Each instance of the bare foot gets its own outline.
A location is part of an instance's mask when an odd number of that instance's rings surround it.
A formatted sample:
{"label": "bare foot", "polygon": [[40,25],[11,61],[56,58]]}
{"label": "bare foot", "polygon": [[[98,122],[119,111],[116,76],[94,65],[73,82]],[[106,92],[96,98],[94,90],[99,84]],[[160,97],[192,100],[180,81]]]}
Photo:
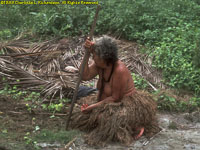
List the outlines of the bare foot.
{"label": "bare foot", "polygon": [[140,131],[138,135],[133,138],[136,140],[137,140],[143,135],[144,131],[144,127],[140,127],[142,128],[137,128],[137,130],[141,130]]}

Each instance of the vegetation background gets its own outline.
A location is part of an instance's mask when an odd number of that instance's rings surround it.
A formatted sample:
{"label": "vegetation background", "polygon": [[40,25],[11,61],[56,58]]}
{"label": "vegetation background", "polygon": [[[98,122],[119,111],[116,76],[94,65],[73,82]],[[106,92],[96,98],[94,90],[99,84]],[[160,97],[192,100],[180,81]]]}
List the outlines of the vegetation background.
{"label": "vegetation background", "polygon": [[[98,0],[102,7],[99,15],[95,35],[109,34],[138,43],[145,46],[144,52],[152,56],[154,67],[162,70],[165,84],[169,85],[171,88],[190,92],[194,95],[195,101],[200,101],[200,48],[200,0],[144,0],[114,0],[110,1],[106,0]],[[96,7],[95,5],[0,5],[0,40],[7,40],[11,39],[22,32],[28,32],[37,37],[48,37],[52,36],[61,37],[66,37],[84,35],[88,34],[92,22]]]}
{"label": "vegetation background", "polygon": [[[141,52],[150,55],[153,59],[153,67],[161,70],[163,74],[163,82],[171,88],[177,91],[185,91],[182,93],[190,93],[191,97],[188,102],[182,101],[177,101],[176,97],[168,95],[164,93],[159,93],[158,102],[158,106],[161,110],[180,111],[188,110],[195,110],[200,107],[200,0],[109,0],[98,0],[102,8],[100,12],[95,32],[96,35],[109,34],[127,40],[136,42],[144,47]],[[57,37],[71,37],[85,35],[89,33],[90,29],[96,9],[96,5],[4,5],[0,4],[0,43],[11,40],[21,33],[28,33],[33,38],[39,39]],[[53,113],[50,118],[55,119],[54,113],[59,112],[64,106],[68,99],[64,99],[58,100],[58,103],[48,105],[39,103],[40,93],[25,91],[19,91],[16,86],[10,87],[7,84],[4,89],[0,89],[0,96],[5,95],[11,97],[16,103],[22,98],[27,103],[25,106],[31,116],[31,111],[40,106],[43,110],[48,110]],[[69,135],[75,135],[74,132],[67,133],[60,128],[61,132],[56,129],[52,131],[46,130],[40,123],[41,118],[32,118],[32,122],[36,122],[31,129],[27,128],[22,135],[27,145],[33,144],[35,149],[39,149],[37,143],[40,137],[44,139],[48,137],[54,137],[50,141],[57,141],[65,139],[64,143],[71,140]],[[16,142],[16,139],[11,138],[14,133],[11,129],[16,126],[14,120],[12,127],[8,128],[6,121],[1,121],[5,123],[0,125],[0,145],[2,140],[10,139]],[[136,87],[144,90],[148,85],[146,81],[137,75],[133,75]],[[15,134],[19,138],[18,145],[21,150],[19,144],[22,140],[19,133]],[[7,145],[9,142],[3,140],[3,145]],[[30,119],[29,113],[26,117]],[[0,115],[4,113],[0,110]],[[10,145],[13,149],[18,149]],[[0,79],[5,81],[5,78]]]}

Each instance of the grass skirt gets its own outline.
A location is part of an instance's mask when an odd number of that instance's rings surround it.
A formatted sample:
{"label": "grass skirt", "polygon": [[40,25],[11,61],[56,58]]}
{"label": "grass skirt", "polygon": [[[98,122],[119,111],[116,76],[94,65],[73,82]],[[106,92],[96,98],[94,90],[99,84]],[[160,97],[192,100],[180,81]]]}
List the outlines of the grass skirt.
{"label": "grass skirt", "polygon": [[[160,131],[157,121],[156,116],[156,110],[157,106],[155,102],[149,94],[142,91],[138,91],[130,96],[124,97],[121,102],[103,104],[97,108],[86,114],[81,112],[79,107],[75,108],[71,118],[70,125],[72,129],[78,129],[87,133],[86,138],[86,142],[90,145],[104,145],[111,141],[115,141],[123,143],[127,145],[131,144],[134,140],[134,136],[138,134],[137,128],[141,127],[145,127],[144,135],[149,138],[155,134]],[[79,104],[89,104],[96,103],[96,95],[91,95],[93,96],[88,96],[83,98],[79,100]]]}

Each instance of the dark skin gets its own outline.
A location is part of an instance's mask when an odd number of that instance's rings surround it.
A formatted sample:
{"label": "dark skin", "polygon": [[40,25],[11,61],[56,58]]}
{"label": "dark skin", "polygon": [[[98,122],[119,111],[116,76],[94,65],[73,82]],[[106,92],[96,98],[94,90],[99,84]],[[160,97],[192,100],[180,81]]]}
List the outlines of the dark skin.
{"label": "dark skin", "polygon": [[[104,81],[108,81],[108,79],[111,73],[112,69],[112,67],[114,67],[113,72],[111,78],[109,82],[104,82],[104,89],[100,98],[100,101],[92,105],[84,104],[81,107],[81,112],[86,113],[99,106],[100,105],[113,102],[120,102],[123,98],[123,97],[132,95],[135,91],[134,83],[130,72],[123,62],[119,60],[116,61],[115,64],[107,64],[105,60],[99,57],[91,48],[94,43],[89,40],[86,40],[85,45],[85,46],[89,51],[93,58],[93,63],[90,65],[88,65],[89,57],[91,56],[88,56],[86,66],[85,66],[82,78],[84,80],[90,80],[94,78],[95,76],[99,75],[99,79],[97,85],[97,89],[101,90],[101,83],[103,77]],[[144,130],[144,128],[139,128],[140,132],[135,138],[136,139],[137,139],[143,134]],[[102,72],[103,71],[104,71],[104,75],[102,78]]]}

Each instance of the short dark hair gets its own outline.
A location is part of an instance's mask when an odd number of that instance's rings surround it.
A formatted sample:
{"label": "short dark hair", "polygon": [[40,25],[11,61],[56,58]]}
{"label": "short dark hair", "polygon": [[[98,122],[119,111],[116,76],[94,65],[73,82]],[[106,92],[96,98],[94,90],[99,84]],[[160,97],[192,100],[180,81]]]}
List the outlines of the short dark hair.
{"label": "short dark hair", "polygon": [[99,38],[95,39],[94,49],[97,55],[101,58],[105,60],[108,65],[110,63],[113,64],[118,60],[118,49],[116,44],[113,38],[112,38],[108,36],[105,35]]}

